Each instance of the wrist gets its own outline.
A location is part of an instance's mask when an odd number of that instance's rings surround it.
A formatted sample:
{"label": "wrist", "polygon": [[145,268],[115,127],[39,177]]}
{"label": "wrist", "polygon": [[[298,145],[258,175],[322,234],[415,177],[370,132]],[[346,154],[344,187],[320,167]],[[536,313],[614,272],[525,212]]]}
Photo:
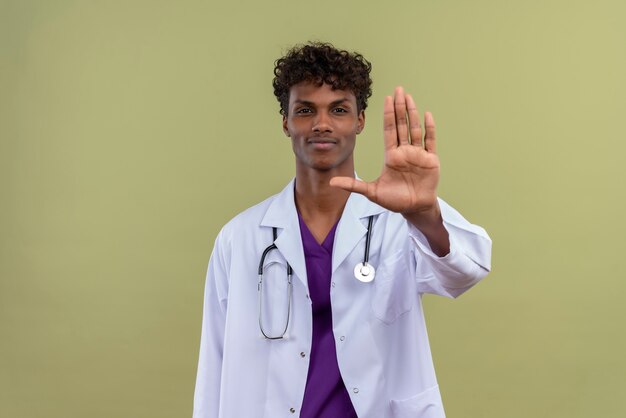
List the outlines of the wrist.
{"label": "wrist", "polygon": [[429,207],[417,211],[407,212],[403,212],[402,214],[405,219],[421,230],[435,228],[439,226],[443,227],[443,222],[440,209],[437,200],[435,204]]}
{"label": "wrist", "polygon": [[402,213],[406,220],[413,225],[424,234],[432,250],[437,256],[442,257],[446,255],[450,252],[450,243],[448,233],[443,223],[441,212],[437,202],[433,207],[415,212]]}

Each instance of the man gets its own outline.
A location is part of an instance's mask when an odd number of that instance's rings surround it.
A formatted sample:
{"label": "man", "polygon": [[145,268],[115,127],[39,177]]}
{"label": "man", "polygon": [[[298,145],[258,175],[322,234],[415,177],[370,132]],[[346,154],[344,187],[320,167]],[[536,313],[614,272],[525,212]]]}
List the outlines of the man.
{"label": "man", "polygon": [[361,55],[338,50],[329,44],[312,43],[294,48],[276,62],[274,90],[281,106],[284,132],[291,140],[296,162],[296,179],[277,195],[239,214],[222,229],[216,240],[207,275],[201,345],[194,404],[194,418],[275,418],[280,417],[327,418],[441,418],[445,416],[433,367],[420,298],[426,292],[455,298],[483,278],[490,269],[491,241],[483,229],[467,222],[461,215],[436,196],[439,172],[433,115],[425,112],[423,129],[413,99],[399,87],[384,103],[384,135],[385,163],[380,177],[370,184],[355,178],[353,155],[356,137],[364,129],[367,99],[371,94],[370,65]]}

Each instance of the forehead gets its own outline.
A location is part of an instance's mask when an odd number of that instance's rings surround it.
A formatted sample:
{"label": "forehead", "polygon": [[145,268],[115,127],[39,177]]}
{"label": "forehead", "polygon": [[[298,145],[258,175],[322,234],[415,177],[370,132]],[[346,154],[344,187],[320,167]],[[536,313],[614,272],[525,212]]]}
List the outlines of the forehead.
{"label": "forehead", "polygon": [[341,90],[337,89],[333,90],[329,84],[324,83],[320,85],[309,82],[302,82],[291,86],[290,91],[289,102],[290,106],[298,102],[307,102],[319,105],[334,103],[341,100],[344,100],[356,106],[356,98],[353,92],[349,90]]}

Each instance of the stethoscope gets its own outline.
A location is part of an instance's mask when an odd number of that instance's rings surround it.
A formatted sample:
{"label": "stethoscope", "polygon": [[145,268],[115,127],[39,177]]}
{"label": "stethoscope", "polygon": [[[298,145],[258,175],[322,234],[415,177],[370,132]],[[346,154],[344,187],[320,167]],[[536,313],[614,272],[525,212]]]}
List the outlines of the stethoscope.
{"label": "stethoscope", "polygon": [[[277,249],[275,242],[277,238],[277,228],[273,226],[273,242],[263,252],[259,263],[258,272],[259,281],[258,282],[259,308],[259,327],[263,337],[269,340],[276,340],[285,338],[286,333],[289,325],[292,297],[292,280],[293,270],[289,263],[287,263],[287,310],[285,326],[281,334],[274,337],[264,330],[263,323],[262,311],[263,291],[263,270],[266,257],[271,251]],[[356,279],[364,283],[372,282],[375,276],[375,268],[369,262],[370,243],[373,226],[373,216],[369,215],[366,238],[364,258],[362,262],[356,265],[354,269],[354,275]]]}

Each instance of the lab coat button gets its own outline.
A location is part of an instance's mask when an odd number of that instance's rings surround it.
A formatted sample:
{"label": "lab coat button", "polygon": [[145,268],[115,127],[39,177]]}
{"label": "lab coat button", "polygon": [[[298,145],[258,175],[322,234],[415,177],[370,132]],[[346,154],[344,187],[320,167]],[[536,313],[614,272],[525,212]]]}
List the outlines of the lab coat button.
{"label": "lab coat button", "polygon": [[295,409],[293,407],[288,410],[292,413],[295,413]]}
{"label": "lab coat button", "polygon": [[335,282],[334,281],[331,283],[332,287],[335,287]]}
{"label": "lab coat button", "polygon": [[304,353],[306,352],[301,352],[300,355],[303,359],[304,358],[306,354]]}
{"label": "lab coat button", "polygon": [[353,388],[353,393],[357,394],[358,392],[359,394],[359,389],[357,388]]}
{"label": "lab coat button", "polygon": [[345,340],[345,336],[341,336],[340,339],[340,341],[344,341]]}

